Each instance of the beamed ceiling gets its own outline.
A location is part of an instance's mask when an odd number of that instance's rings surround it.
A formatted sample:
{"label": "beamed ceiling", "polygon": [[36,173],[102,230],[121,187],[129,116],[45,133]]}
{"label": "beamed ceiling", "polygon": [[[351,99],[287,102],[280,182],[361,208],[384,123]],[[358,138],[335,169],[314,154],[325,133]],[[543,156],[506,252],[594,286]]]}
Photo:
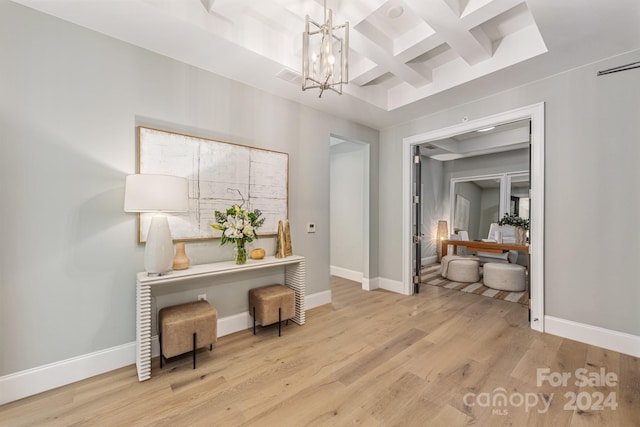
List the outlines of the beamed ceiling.
{"label": "beamed ceiling", "polygon": [[348,21],[350,25],[350,83],[345,86],[343,96],[328,91],[319,99],[317,90],[302,92],[300,77],[302,42],[305,14],[319,22],[323,17],[322,0],[14,0],[19,3],[110,36],[280,96],[380,129],[598,60],[640,48],[640,0],[327,0],[327,6],[333,9],[334,25]]}

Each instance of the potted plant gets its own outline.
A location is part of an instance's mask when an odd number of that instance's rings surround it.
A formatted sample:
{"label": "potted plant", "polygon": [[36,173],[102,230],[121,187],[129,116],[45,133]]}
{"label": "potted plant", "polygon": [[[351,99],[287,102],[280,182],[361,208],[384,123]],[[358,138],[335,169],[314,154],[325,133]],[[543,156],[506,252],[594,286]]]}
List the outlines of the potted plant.
{"label": "potted plant", "polygon": [[511,214],[505,214],[503,218],[498,221],[498,225],[502,226],[505,225],[509,225],[515,227],[516,235],[516,244],[525,244],[527,240],[527,233],[529,229],[530,223],[529,219],[525,219],[515,215]]}

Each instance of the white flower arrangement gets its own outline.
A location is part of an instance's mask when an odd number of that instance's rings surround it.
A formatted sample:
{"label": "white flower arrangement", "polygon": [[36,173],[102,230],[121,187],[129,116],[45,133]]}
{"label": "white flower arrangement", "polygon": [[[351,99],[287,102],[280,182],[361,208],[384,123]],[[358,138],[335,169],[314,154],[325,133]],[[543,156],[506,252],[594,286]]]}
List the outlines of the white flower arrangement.
{"label": "white flower arrangement", "polygon": [[257,229],[262,226],[264,222],[264,218],[260,218],[262,214],[261,210],[247,211],[236,205],[223,212],[215,210],[215,218],[217,223],[211,225],[211,227],[222,232],[221,241],[221,245],[228,242],[237,243],[246,243],[258,238]]}

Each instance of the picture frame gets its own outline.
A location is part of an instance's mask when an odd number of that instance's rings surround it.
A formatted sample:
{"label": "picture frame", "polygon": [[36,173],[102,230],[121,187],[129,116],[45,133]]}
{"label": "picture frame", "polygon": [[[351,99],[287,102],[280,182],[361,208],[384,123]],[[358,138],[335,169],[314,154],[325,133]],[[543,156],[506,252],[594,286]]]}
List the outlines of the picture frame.
{"label": "picture frame", "polygon": [[[174,241],[206,240],[220,238],[220,232],[209,226],[215,222],[214,210],[225,211],[236,204],[247,210],[259,209],[266,221],[257,233],[261,236],[272,236],[277,234],[278,221],[288,219],[288,153],[258,148],[143,126],[137,126],[138,143],[137,172],[143,174],[163,174],[183,177],[188,180],[189,194],[189,212],[168,215],[169,225]],[[145,243],[147,233],[153,213],[140,213],[138,219],[138,242]]]}
{"label": "picture frame", "polygon": [[454,219],[454,230],[467,230],[468,232],[469,226],[470,204],[469,200],[459,194],[456,194],[455,210]]}

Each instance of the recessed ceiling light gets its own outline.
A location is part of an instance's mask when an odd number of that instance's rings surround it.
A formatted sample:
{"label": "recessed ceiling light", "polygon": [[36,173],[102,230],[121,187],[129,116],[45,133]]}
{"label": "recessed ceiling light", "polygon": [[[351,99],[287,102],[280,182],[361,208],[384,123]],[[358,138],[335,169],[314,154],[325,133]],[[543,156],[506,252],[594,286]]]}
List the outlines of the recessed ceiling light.
{"label": "recessed ceiling light", "polygon": [[392,19],[394,19],[400,17],[404,12],[404,10],[402,6],[395,6],[390,8],[387,12],[387,16]]}
{"label": "recessed ceiling light", "polygon": [[492,127],[489,127],[477,130],[477,132],[485,132],[495,129],[495,126],[490,126]]}

